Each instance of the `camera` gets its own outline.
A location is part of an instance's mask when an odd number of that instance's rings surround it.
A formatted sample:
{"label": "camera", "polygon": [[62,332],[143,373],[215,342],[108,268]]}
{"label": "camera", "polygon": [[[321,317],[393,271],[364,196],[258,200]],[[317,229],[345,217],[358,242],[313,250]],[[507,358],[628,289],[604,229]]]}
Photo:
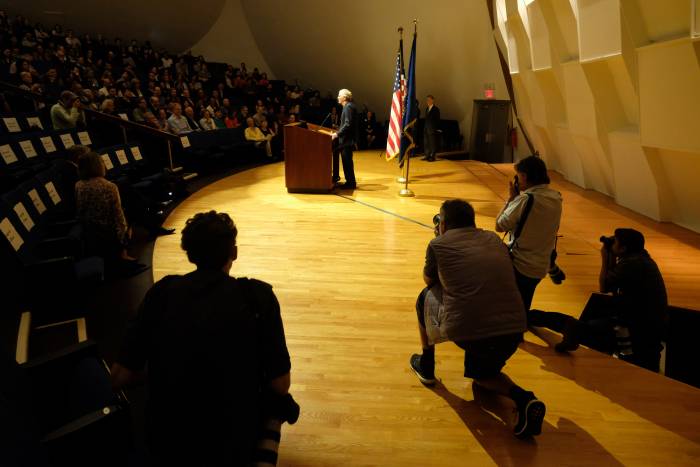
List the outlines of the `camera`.
{"label": "camera", "polygon": [[439,236],[440,234],[439,229],[439,225],[441,221],[441,217],[439,213],[435,214],[433,218],[434,230],[435,237]]}
{"label": "camera", "polygon": [[606,248],[611,249],[612,245],[614,244],[615,238],[614,236],[600,236],[600,241]]}
{"label": "camera", "polygon": [[550,259],[550,266],[548,272],[550,279],[554,284],[559,285],[567,278],[564,272],[556,263],[557,253],[556,249],[552,251]]}

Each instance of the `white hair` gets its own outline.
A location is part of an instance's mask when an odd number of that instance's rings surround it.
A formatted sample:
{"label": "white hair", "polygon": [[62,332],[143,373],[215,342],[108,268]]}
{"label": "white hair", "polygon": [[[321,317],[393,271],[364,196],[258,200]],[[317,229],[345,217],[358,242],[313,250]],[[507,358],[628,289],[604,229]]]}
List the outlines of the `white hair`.
{"label": "white hair", "polygon": [[353,96],[351,91],[347,89],[341,89],[338,93],[338,97],[344,97],[349,100],[352,100]]}

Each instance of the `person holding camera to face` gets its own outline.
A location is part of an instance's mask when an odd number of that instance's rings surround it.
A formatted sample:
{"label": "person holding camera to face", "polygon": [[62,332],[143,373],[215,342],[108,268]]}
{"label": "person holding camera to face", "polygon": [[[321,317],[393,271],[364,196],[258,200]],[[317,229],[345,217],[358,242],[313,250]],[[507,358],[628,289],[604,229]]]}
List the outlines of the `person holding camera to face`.
{"label": "person holding camera to face", "polygon": [[531,310],[530,315],[536,324],[563,333],[563,341],[555,346],[556,351],[564,352],[576,350],[580,343],[605,353],[614,354],[619,358],[658,373],[661,348],[661,335],[667,307],[667,295],[663,278],[656,263],[644,248],[644,236],[634,229],[618,228],[612,237],[601,236],[601,268],[599,276],[600,294],[592,294],[578,321],[570,316],[560,313]]}
{"label": "person holding camera to face", "polygon": [[509,199],[497,217],[496,224],[496,232],[509,232],[509,247],[517,283],[526,311],[530,309],[535,290],[540,281],[549,273],[554,283],[561,283],[565,278],[564,274],[556,265],[556,238],[559,227],[562,209],[562,198],[560,193],[550,188],[546,165],[539,157],[532,155],[515,164],[516,177],[509,185]]}
{"label": "person holding camera to face", "polygon": [[423,384],[429,386],[435,384],[435,344],[449,340],[465,350],[464,365],[464,376],[473,379],[475,385],[512,399],[519,415],[513,429],[517,437],[539,435],[546,408],[532,393],[515,384],[502,370],[507,360],[516,352],[526,326],[523,304],[515,280],[507,248],[496,234],[476,227],[474,209],[466,201],[455,199],[444,202],[437,217],[437,236],[428,244],[423,275],[426,286],[419,295],[416,306],[422,353],[412,355],[409,362],[411,368]]}

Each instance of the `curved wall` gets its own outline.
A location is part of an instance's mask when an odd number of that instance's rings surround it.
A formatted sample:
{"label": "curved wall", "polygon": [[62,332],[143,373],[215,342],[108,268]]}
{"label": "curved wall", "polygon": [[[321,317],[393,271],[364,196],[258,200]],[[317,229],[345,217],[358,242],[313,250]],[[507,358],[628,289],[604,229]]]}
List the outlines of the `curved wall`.
{"label": "curved wall", "polygon": [[580,186],[609,194],[620,204],[657,220],[671,221],[700,233],[700,118],[700,42],[691,29],[692,4],[699,1],[677,0],[652,1],[640,0],[494,0],[499,26],[495,32],[507,52],[517,100],[523,122],[549,166]]}
{"label": "curved wall", "polygon": [[274,78],[275,76],[257,45],[256,41],[252,34],[240,0],[227,0],[216,22],[208,32],[192,48],[192,52],[196,55],[204,55],[207,60],[237,65],[241,62],[245,62],[248,69],[251,70],[256,67],[263,72],[267,72],[269,78]]}
{"label": "curved wall", "polygon": [[352,90],[360,107],[366,105],[377,113],[379,119],[388,118],[398,42],[397,26],[404,25],[404,57],[408,67],[414,18],[418,19],[417,70],[417,95],[423,109],[425,94],[434,94],[444,118],[459,120],[467,145],[469,136],[472,113],[472,101],[482,97],[484,83],[496,83],[496,98],[508,99],[490,26],[486,2],[479,0],[446,0],[438,2],[411,0],[399,2],[360,0],[342,3],[316,0],[301,0],[293,2],[278,0],[265,1],[241,0],[242,7],[259,48],[276,76],[335,95],[338,89],[346,87]]}
{"label": "curved wall", "polygon": [[116,37],[121,37],[123,42],[130,41],[133,37],[139,41],[150,40],[154,47],[163,47],[172,53],[178,53],[188,49],[207,33],[220,15],[227,0],[168,1],[162,0],[120,0],[116,1],[96,0],[0,0],[0,9],[6,9],[10,15],[22,14],[33,21],[42,22],[47,29],[58,23],[64,28],[73,28],[78,33],[102,34],[110,40]]}

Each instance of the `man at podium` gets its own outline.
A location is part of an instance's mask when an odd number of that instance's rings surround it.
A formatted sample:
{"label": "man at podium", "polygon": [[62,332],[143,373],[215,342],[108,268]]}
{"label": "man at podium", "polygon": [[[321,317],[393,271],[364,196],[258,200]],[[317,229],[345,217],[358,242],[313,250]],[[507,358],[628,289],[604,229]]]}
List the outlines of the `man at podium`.
{"label": "man at podium", "polygon": [[340,126],[337,132],[332,137],[335,143],[337,139],[337,150],[333,150],[333,181],[339,180],[339,151],[341,154],[345,183],[338,186],[344,189],[356,189],[356,183],[353,160],[353,149],[358,139],[358,124],[356,107],[353,102],[353,97],[351,91],[347,89],[341,89],[338,94],[338,103],[343,106],[340,121]]}

